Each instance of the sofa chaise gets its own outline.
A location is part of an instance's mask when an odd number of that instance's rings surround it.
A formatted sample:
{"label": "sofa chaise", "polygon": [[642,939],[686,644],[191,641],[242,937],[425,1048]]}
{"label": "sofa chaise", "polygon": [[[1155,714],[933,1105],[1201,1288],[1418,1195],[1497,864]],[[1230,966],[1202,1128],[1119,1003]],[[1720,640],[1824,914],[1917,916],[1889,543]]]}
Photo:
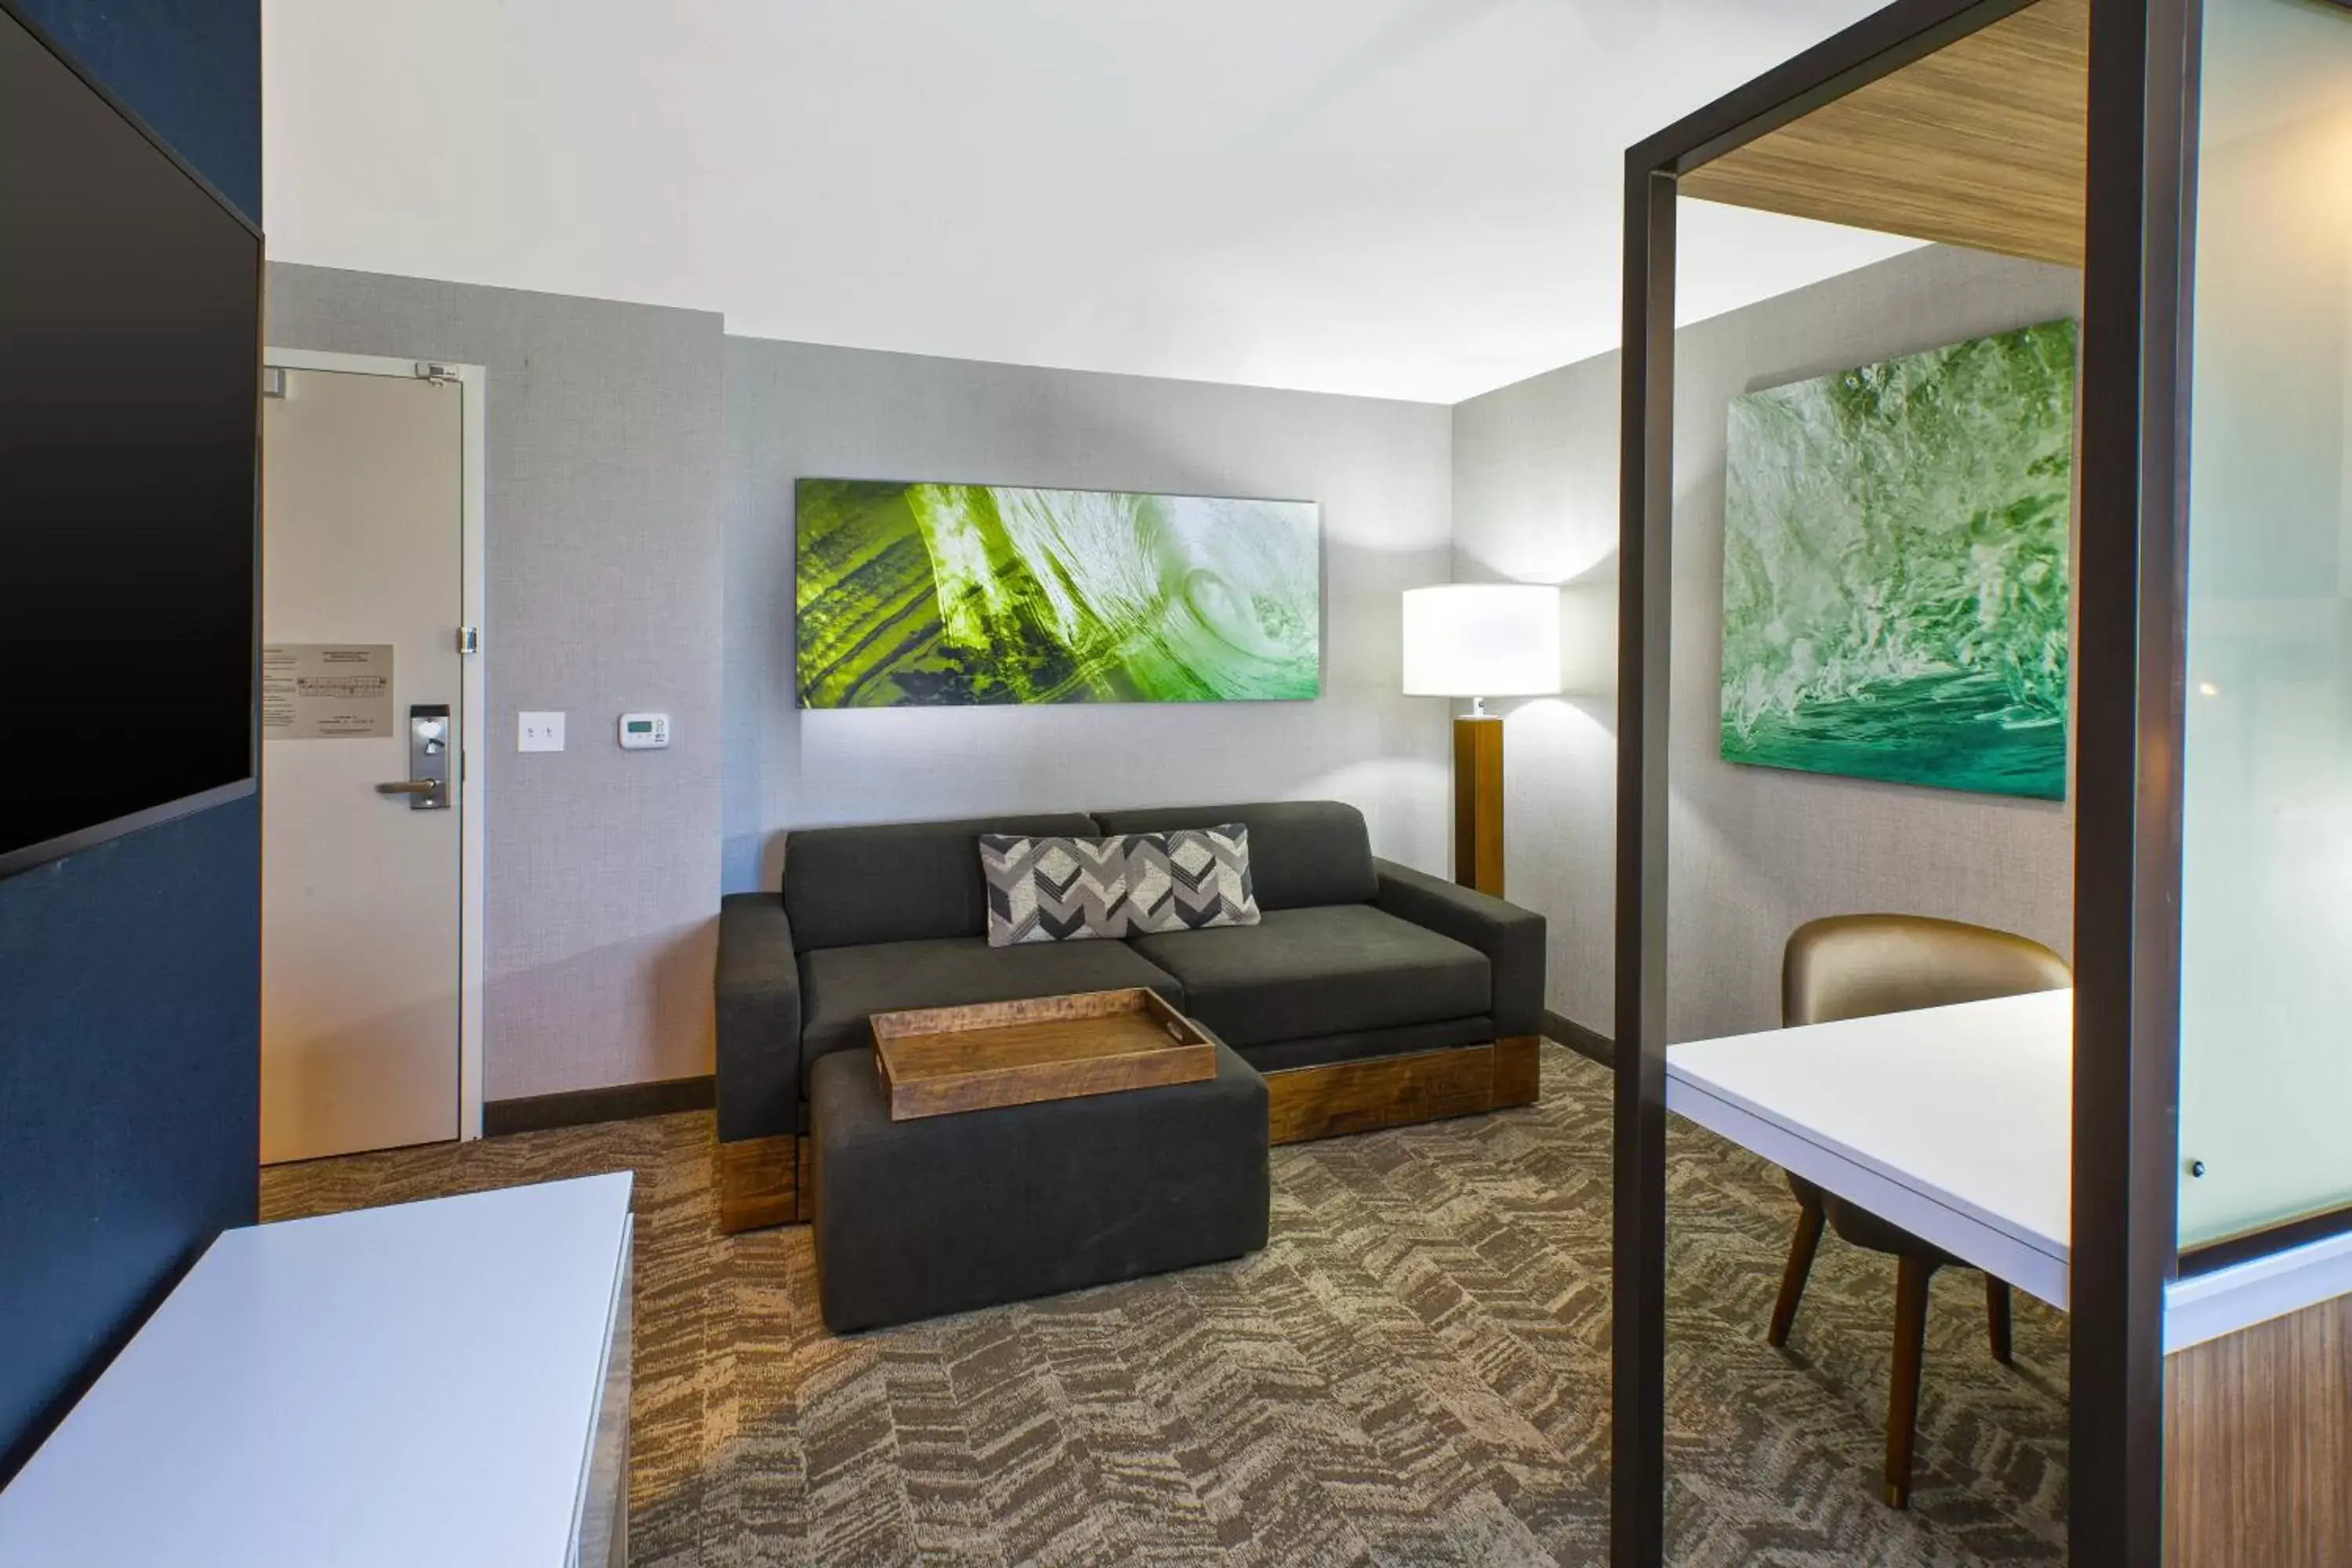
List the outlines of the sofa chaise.
{"label": "sofa chaise", "polygon": [[[794,831],[787,838],[781,890],[730,895],[723,901],[716,972],[717,1089],[722,1227],[731,1232],[807,1219],[811,1068],[833,1053],[870,1049],[872,1014],[1129,987],[1151,987],[1213,1032],[1265,1079],[1271,1142],[1295,1142],[1529,1103],[1537,1098],[1545,948],[1543,918],[1498,900],[1372,856],[1362,815],[1340,802],[1283,803],[1054,814]],[[1234,824],[1246,825],[1261,923],[1139,936],[990,946],[977,838],[982,833],[1089,836]]]}

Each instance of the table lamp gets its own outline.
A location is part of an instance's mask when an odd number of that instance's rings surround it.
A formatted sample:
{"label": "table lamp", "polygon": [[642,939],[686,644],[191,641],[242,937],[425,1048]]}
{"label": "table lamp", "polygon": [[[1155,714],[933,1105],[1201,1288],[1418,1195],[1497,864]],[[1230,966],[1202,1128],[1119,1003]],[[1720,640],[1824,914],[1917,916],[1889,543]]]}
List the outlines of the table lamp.
{"label": "table lamp", "polygon": [[1553,585],[1462,584],[1406,590],[1402,596],[1403,693],[1472,698],[1472,710],[1454,720],[1455,881],[1497,897],[1504,893],[1503,720],[1485,711],[1485,698],[1559,693],[1561,689],[1560,591]]}

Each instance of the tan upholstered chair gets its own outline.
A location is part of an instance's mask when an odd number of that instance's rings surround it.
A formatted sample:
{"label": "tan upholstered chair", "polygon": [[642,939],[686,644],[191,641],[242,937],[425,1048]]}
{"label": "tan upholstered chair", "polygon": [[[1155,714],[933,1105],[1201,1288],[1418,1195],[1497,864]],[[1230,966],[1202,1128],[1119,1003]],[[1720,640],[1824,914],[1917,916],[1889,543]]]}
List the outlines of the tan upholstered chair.
{"label": "tan upholstered chair", "polygon": [[[2071,986],[2071,971],[2053,952],[2023,937],[1962,922],[1910,915],[1861,914],[1814,920],[1792,932],[1783,953],[1783,1026],[1815,1024]],[[1791,1173],[1788,1179],[1801,1209],[1767,1339],[1776,1347],[1786,1344],[1825,1222],[1848,1242],[1897,1258],[1896,1304],[1885,1478],[1885,1500],[1895,1509],[1908,1505],[1929,1283],[1938,1268],[1967,1266],[1936,1247]],[[2008,1284],[1988,1275],[1986,1292],[1992,1354],[2005,1363],[2011,1357],[2011,1300]]]}

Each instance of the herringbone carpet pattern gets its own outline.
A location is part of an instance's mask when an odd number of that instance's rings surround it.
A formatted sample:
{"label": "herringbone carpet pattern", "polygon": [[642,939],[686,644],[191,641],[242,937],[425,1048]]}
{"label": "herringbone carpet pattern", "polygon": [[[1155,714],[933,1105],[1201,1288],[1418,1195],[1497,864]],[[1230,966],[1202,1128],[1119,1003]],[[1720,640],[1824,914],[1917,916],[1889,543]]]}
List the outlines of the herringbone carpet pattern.
{"label": "herringbone carpet pattern", "polygon": [[[811,1246],[804,1227],[722,1238],[711,1198],[712,1121],[702,1113],[317,1163],[266,1174],[265,1211],[278,1217],[628,1166],[640,1173],[632,1559],[650,1568],[922,1563],[1601,1563],[1606,1547],[1610,1163],[1607,1074],[1548,1046],[1542,1103],[1524,1110],[1276,1151],[1271,1245],[1244,1261],[844,1340],[816,1320]],[[1896,1515],[1876,1502],[1891,1310],[1890,1264],[1827,1240],[1788,1355],[1761,1340],[1794,1208],[1776,1172],[1709,1135],[1679,1125],[1672,1143],[1669,1558],[1685,1564],[1969,1564],[2059,1562],[2063,1540],[2065,1349],[2062,1319],[2020,1298],[2014,1370],[1990,1362],[1974,1275],[1939,1279],[1931,1325],[1914,1510]]]}

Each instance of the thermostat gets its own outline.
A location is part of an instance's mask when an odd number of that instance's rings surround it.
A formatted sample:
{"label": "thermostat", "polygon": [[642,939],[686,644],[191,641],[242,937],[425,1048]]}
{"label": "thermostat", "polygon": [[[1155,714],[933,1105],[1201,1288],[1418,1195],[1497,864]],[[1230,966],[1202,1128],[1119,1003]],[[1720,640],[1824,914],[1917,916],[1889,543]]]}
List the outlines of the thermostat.
{"label": "thermostat", "polygon": [[666,749],[670,739],[669,716],[666,713],[624,713],[619,720],[618,733],[619,744],[624,749]]}

